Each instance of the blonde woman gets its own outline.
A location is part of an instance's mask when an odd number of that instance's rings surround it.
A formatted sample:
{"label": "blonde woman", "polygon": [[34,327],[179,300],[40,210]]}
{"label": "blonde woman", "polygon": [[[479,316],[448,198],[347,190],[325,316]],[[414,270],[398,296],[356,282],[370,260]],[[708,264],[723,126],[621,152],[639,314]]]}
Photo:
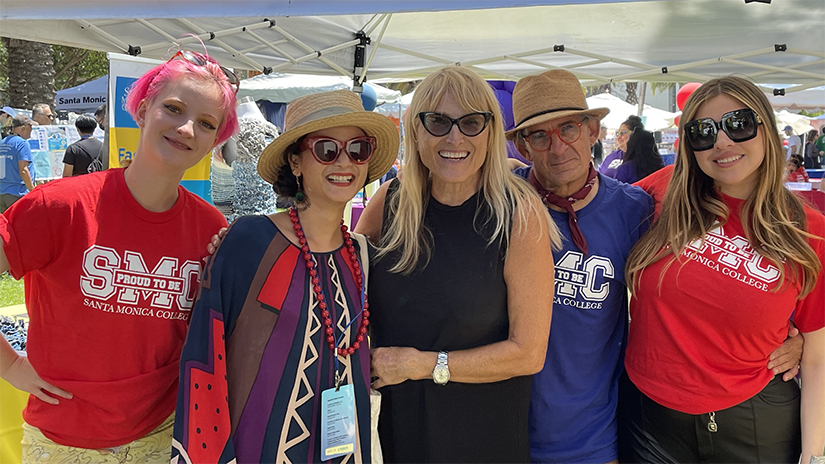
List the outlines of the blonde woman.
{"label": "blonde woman", "polygon": [[373,385],[383,393],[380,433],[385,459],[389,462],[525,462],[529,460],[527,421],[531,377],[543,367],[551,318],[554,278],[551,242],[559,243],[558,233],[532,186],[510,174],[506,162],[505,138],[499,106],[489,85],[476,74],[462,67],[447,67],[427,77],[418,87],[407,113],[406,165],[404,179],[385,184],[366,209],[356,229],[380,245],[370,278],[372,365]]}
{"label": "blonde woman", "polygon": [[[632,437],[630,461],[638,462],[798,462],[809,463],[812,456],[822,455],[825,447],[825,293],[822,264],[825,254],[825,217],[804,205],[783,186],[785,156],[770,104],[762,91],[749,81],[736,77],[724,77],[706,82],[688,99],[681,118],[679,156],[658,220],[630,253],[626,272],[634,294],[631,303],[632,322],[625,362],[629,381],[621,408],[632,412],[624,418]],[[786,382],[765,367],[771,352],[786,338],[790,316],[806,338],[801,364],[802,390],[793,382]]]}

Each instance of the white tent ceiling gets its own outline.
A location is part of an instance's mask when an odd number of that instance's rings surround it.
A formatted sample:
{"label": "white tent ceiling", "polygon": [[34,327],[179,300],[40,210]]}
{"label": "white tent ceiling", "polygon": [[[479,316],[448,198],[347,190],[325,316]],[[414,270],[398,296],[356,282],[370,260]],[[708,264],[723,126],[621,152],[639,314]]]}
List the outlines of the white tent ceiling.
{"label": "white tent ceiling", "polygon": [[358,31],[371,39],[363,54],[369,80],[417,79],[444,65],[455,63],[470,66],[489,79],[514,79],[558,67],[573,70],[586,85],[619,81],[703,81],[716,76],[734,73],[748,76],[760,83],[796,84],[789,92],[825,85],[825,0],[775,0],[772,4],[749,3],[739,0],[596,1],[524,0],[401,0],[393,1],[241,0],[232,2],[215,0],[122,1],[98,0],[40,0],[36,2],[0,2],[0,35],[123,53],[140,46],[141,57],[166,58],[174,41],[185,33],[199,34],[213,56],[229,67],[283,72],[353,76]]}

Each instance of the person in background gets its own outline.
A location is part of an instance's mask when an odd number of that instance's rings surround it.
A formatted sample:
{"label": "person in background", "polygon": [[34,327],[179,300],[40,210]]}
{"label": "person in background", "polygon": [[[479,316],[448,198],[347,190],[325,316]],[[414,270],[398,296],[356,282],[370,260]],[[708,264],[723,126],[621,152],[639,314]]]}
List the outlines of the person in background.
{"label": "person in background", "polygon": [[17,115],[12,120],[12,133],[1,140],[0,145],[0,162],[2,162],[0,177],[0,212],[4,212],[27,193],[34,189],[32,167],[32,154],[27,140],[31,137],[32,126],[38,124],[25,115]]}
{"label": "person in background", "polygon": [[803,167],[806,169],[821,169],[820,152],[816,145],[818,132],[815,130],[810,130],[806,136]]}
{"label": "person in background", "polygon": [[8,136],[11,132],[12,119],[16,116],[16,112],[11,107],[5,106],[0,110],[0,137],[4,138],[4,137]]}
{"label": "person in background", "polygon": [[390,167],[390,168],[385,174],[380,177],[380,184],[390,181],[394,179],[398,176],[398,170],[394,165]]}
{"label": "person in background", "polygon": [[791,155],[798,154],[802,154],[802,147],[801,140],[799,136],[793,133],[793,128],[789,125],[788,125],[783,129],[787,137],[787,158],[790,158]]}
{"label": "person in background", "polygon": [[[678,157],[659,217],[630,253],[626,268],[627,281],[633,293],[630,309],[632,319],[625,361],[627,375],[621,383],[620,418],[628,434],[626,454],[621,459],[628,462],[811,462],[811,456],[821,456],[825,447],[825,280],[822,263],[825,258],[825,216],[806,206],[782,185],[786,160],[771,106],[763,91],[746,79],[731,76],[707,81],[688,98],[682,116]],[[764,367],[788,334],[791,317],[806,339],[801,361],[802,389]]]}
{"label": "person in background", "polygon": [[97,108],[94,113],[94,117],[97,124],[100,129],[104,131],[106,130],[107,120],[107,104],[104,103]]}
{"label": "person in background", "polygon": [[640,117],[631,114],[621,125],[619,129],[616,133],[616,141],[618,148],[609,154],[598,167],[598,172],[610,178],[615,178],[616,172],[621,165],[623,161],[624,154],[627,149],[627,143],[631,133],[637,129],[645,129]]}
{"label": "person in background", "polygon": [[97,108],[94,114],[94,116],[99,128],[104,131],[103,150],[101,154],[101,158],[105,170],[109,167],[109,136],[107,111],[107,104],[104,103]]}
{"label": "person in background", "polygon": [[45,103],[38,103],[33,106],[31,118],[40,125],[50,125],[54,123],[55,117],[49,105]]}
{"label": "person in background", "polygon": [[643,178],[664,167],[664,162],[658,150],[654,135],[650,132],[643,129],[636,129],[630,136],[627,142],[627,151],[624,153],[621,166],[616,170],[615,179],[627,183],[634,183]]}
{"label": "person in background", "polygon": [[35,189],[0,216],[0,270],[25,281],[29,328],[26,354],[18,355],[4,339],[0,341],[0,377],[31,395],[23,414],[23,463],[169,463],[180,357],[206,251],[202,245],[227,222],[215,208],[180,185],[183,174],[238,128],[234,104],[238,81],[208,56],[185,50],[140,77],[131,87],[124,105],[140,129],[135,158],[128,169],[114,169],[51,182]]}
{"label": "person in background", "polygon": [[825,126],[820,127],[821,134],[816,140],[815,144],[818,150],[820,158],[820,164],[825,166]]}
{"label": "person in background", "polygon": [[543,367],[551,321],[554,278],[551,243],[559,244],[559,235],[534,189],[508,171],[505,138],[499,104],[490,85],[468,68],[449,66],[432,73],[419,84],[406,115],[406,162],[403,179],[384,183],[365,209],[355,231],[362,231],[380,247],[370,271],[370,337],[374,386],[383,396],[378,428],[386,462],[527,462],[529,458],[528,423],[531,375]]}
{"label": "person in background", "polygon": [[803,165],[803,161],[801,155],[791,155],[786,164],[785,171],[786,173],[785,182],[809,182],[809,177]]}
{"label": "person in background", "polygon": [[80,140],[68,146],[63,157],[64,168],[63,173],[63,177],[67,177],[76,176],[93,172],[101,171],[103,168],[102,158],[103,154],[103,143],[92,136],[97,125],[97,123],[93,117],[88,115],[81,115],[75,121],[75,126],[81,138]]}
{"label": "person in background", "polygon": [[604,151],[603,140],[605,140],[607,133],[607,128],[605,124],[601,124],[598,138],[596,142],[591,148],[591,155],[594,165],[598,166],[602,161],[604,157]]}

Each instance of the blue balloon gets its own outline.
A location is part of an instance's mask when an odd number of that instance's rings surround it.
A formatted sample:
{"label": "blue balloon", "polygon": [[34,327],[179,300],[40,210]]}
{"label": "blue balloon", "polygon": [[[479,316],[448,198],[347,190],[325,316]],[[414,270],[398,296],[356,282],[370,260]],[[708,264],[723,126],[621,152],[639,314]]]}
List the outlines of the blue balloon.
{"label": "blue balloon", "polygon": [[363,107],[367,111],[373,111],[377,105],[377,96],[376,92],[370,85],[365,83],[362,88],[361,98]]}

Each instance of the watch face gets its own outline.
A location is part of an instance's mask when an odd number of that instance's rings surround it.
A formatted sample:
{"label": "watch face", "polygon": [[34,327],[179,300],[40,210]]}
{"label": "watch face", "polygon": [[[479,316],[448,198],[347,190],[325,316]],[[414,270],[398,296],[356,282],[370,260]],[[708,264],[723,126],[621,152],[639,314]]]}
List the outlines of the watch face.
{"label": "watch face", "polygon": [[450,377],[449,370],[443,367],[437,367],[433,372],[433,379],[436,384],[444,385],[448,382]]}

